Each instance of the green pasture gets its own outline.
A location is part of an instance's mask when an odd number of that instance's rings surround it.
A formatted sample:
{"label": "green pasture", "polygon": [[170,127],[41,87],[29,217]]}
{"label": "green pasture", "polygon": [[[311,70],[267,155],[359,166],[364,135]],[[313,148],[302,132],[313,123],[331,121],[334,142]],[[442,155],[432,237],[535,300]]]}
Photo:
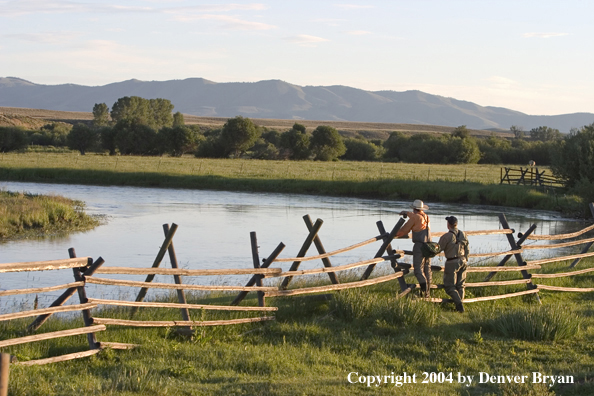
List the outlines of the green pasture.
{"label": "green pasture", "polygon": [[580,208],[579,198],[551,190],[533,189],[522,186],[499,185],[501,167],[493,165],[445,165],[366,162],[278,161],[242,159],[201,159],[193,157],[172,158],[168,157],[110,156],[92,154],[83,156],[75,153],[28,153],[20,154],[8,153],[0,155],[0,180],[60,183],[143,186],[169,188],[213,189],[242,191],[296,193],[342,196],[353,196],[383,199],[410,199],[420,198],[430,202],[459,202],[557,210],[574,211]]}
{"label": "green pasture", "polygon": [[[279,307],[274,322],[203,328],[191,340],[177,334],[173,328],[148,329],[108,326],[107,332],[97,333],[98,340],[141,344],[137,349],[126,351],[106,350],[94,357],[36,367],[11,366],[9,395],[357,395],[361,394],[386,395],[585,395],[594,393],[594,358],[592,343],[594,336],[594,294],[540,291],[541,306],[532,295],[500,300],[466,304],[466,314],[456,313],[451,305],[430,303],[408,297],[396,300],[398,281],[393,281],[369,287],[335,292],[330,300],[304,297],[267,298],[267,305]],[[5,348],[22,361],[88,349],[85,335]],[[361,376],[416,374],[417,384],[369,386],[361,383],[349,383],[348,375],[355,372]],[[140,320],[180,320],[179,310],[144,308],[133,318]],[[476,383],[480,372],[496,375],[527,375],[530,379],[526,384]],[[228,304],[234,294],[188,293],[188,301],[196,303]],[[502,294],[526,289],[523,285],[467,288],[469,296]],[[199,320],[246,317],[258,314],[192,310],[191,317]],[[594,276],[590,273],[556,280],[546,280],[547,284],[592,287]],[[531,384],[533,372],[549,375],[573,376],[575,384]],[[0,322],[0,339],[19,336],[30,320]],[[41,328],[42,332],[82,326],[82,319],[53,318]],[[129,318],[128,309],[93,310],[93,316]],[[328,277],[317,277],[313,280],[295,280],[291,287],[328,283]],[[446,381],[422,383],[424,372],[444,373]],[[547,264],[542,272],[566,272],[569,262]],[[458,383],[456,374],[476,376],[470,387]],[[519,273],[499,273],[494,280],[521,278]],[[356,280],[355,273],[340,273],[340,281]],[[469,281],[481,281],[486,274],[469,274]],[[592,259],[581,262],[577,269],[591,267],[594,263]],[[241,305],[257,305],[253,293]],[[173,293],[163,301],[177,301]],[[445,296],[443,290],[433,292],[434,296]],[[435,273],[435,283],[441,282],[440,273]],[[447,381],[449,372],[454,374],[452,383]]]}

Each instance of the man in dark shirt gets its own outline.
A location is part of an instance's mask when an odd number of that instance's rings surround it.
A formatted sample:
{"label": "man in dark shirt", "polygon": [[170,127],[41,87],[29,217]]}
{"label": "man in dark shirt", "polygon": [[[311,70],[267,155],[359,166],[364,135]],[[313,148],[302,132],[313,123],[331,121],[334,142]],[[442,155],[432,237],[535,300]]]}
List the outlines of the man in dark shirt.
{"label": "man in dark shirt", "polygon": [[446,258],[444,270],[444,288],[447,294],[453,299],[457,311],[463,313],[464,309],[462,301],[464,298],[464,293],[468,255],[468,241],[465,233],[457,228],[458,221],[456,217],[452,216],[446,217],[447,225],[449,231],[441,236],[438,243]]}

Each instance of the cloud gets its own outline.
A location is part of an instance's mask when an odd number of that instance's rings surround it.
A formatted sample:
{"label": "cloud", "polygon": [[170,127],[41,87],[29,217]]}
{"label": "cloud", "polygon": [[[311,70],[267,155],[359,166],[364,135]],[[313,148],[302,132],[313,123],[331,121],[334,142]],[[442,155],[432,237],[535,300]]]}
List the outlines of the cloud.
{"label": "cloud", "polygon": [[335,7],[341,8],[347,10],[352,10],[365,9],[376,8],[372,5],[366,5],[346,4],[334,4]]}
{"label": "cloud", "polygon": [[[173,13],[184,14],[202,12],[257,11],[268,9],[265,5],[260,3],[240,4],[228,3],[230,4],[215,4],[211,5],[156,7],[126,6],[96,1],[97,2],[78,3],[73,1],[63,0],[48,1],[40,0],[21,0],[17,1],[12,1],[0,2],[0,15],[11,16],[16,16],[33,14],[64,13],[105,13],[109,14],[124,13]],[[164,2],[151,2],[150,3],[161,4]]]}
{"label": "cloud", "polygon": [[315,47],[316,42],[317,43],[324,42],[330,40],[319,37],[308,35],[299,35],[295,36],[285,37],[284,40],[298,45],[303,46]]}
{"label": "cloud", "polygon": [[79,33],[69,32],[43,32],[41,33],[30,33],[8,34],[2,35],[0,36],[6,39],[10,39],[35,43],[50,44],[57,44],[69,42],[80,35]]}
{"label": "cloud", "polygon": [[569,34],[567,33],[552,33],[534,32],[530,32],[528,33],[524,33],[523,37],[528,38],[541,38],[548,39],[546,38],[565,36]]}
{"label": "cloud", "polygon": [[367,35],[372,34],[371,32],[362,30],[356,30],[354,31],[350,31],[346,32],[347,34],[352,35]]}
{"label": "cloud", "polygon": [[319,18],[312,20],[312,22],[321,23],[323,23],[332,27],[336,27],[340,25],[342,22],[346,22],[348,20],[344,19],[340,19],[323,18]]}
{"label": "cloud", "polygon": [[197,15],[178,15],[173,19],[183,22],[187,22],[197,20],[212,20],[222,22],[224,28],[236,30],[267,30],[276,28],[276,26],[264,23],[245,20],[233,16],[210,14],[199,14]]}

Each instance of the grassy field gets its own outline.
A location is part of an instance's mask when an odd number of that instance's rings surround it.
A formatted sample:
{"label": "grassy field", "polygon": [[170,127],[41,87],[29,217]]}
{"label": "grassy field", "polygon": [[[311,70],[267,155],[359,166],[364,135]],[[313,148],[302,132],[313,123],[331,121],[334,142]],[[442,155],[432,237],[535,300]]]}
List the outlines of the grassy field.
{"label": "grassy field", "polygon": [[52,196],[34,195],[4,191],[0,191],[0,240],[19,238],[24,238],[45,235],[60,234],[91,229],[99,224],[98,220],[84,213],[84,203],[59,196]]}
{"label": "grassy field", "polygon": [[0,155],[0,180],[82,184],[143,186],[169,188],[209,189],[314,194],[320,195],[351,196],[385,199],[412,199],[421,198],[429,202],[456,202],[571,211],[579,209],[579,199],[552,191],[545,192],[520,186],[499,185],[501,167],[494,165],[448,165],[360,162],[268,161],[263,160],[178,158],[90,155],[81,156],[76,153],[32,153],[21,154],[8,153]]}
{"label": "grassy field", "polygon": [[[37,367],[11,367],[10,395],[350,395],[354,394],[539,396],[548,395],[594,395],[594,358],[592,343],[594,336],[594,302],[592,293],[539,292],[543,305],[537,305],[534,295],[466,305],[467,313],[459,314],[449,305],[441,305],[408,298],[396,299],[397,281],[379,285],[335,293],[331,300],[304,298],[268,298],[266,304],[279,307],[275,321],[259,324],[206,328],[190,340],[178,335],[171,329],[138,329],[113,326],[97,336],[100,341],[136,343],[142,346],[132,351],[104,351],[95,357]],[[25,360],[87,349],[85,336],[79,336],[12,347],[9,352]],[[405,372],[416,375],[416,383],[408,383],[398,387],[391,383],[377,386],[359,382],[359,377],[401,375]],[[539,283],[591,287],[594,277],[591,273],[558,280],[539,280]],[[145,308],[134,319],[169,320],[179,319],[179,312]],[[524,290],[525,285],[467,289],[468,297]],[[479,383],[481,372],[499,376],[527,376],[526,383]],[[29,321],[0,322],[0,339],[16,337]],[[533,373],[566,377],[571,375],[575,384],[532,384]],[[82,325],[81,319],[61,320],[53,317],[41,331],[57,330]],[[231,297],[223,295],[188,295],[191,302],[228,303]],[[192,317],[201,319],[246,317],[230,313],[217,314],[192,311]],[[95,316],[128,318],[128,311],[122,310],[93,312]],[[568,269],[567,262],[548,265],[545,272],[560,272]],[[472,386],[458,383],[458,372],[462,376],[474,376]],[[428,377],[429,383],[423,383],[424,373],[444,373],[444,377]],[[481,281],[485,274],[469,274],[469,281]],[[594,260],[581,262],[580,268],[592,267]],[[353,279],[353,274],[343,274],[340,280]],[[497,275],[498,280],[520,275]],[[254,296],[245,304],[257,305]],[[436,272],[435,283],[441,282],[441,275]],[[433,292],[437,296],[445,296],[443,290]]]}

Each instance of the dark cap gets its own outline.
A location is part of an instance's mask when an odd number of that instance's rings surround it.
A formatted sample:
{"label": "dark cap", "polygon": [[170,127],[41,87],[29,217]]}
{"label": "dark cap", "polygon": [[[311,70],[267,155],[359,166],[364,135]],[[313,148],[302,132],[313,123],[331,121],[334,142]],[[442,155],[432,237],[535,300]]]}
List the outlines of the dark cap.
{"label": "dark cap", "polygon": [[454,216],[449,216],[445,218],[448,223],[453,226],[457,225],[458,223],[458,219]]}

